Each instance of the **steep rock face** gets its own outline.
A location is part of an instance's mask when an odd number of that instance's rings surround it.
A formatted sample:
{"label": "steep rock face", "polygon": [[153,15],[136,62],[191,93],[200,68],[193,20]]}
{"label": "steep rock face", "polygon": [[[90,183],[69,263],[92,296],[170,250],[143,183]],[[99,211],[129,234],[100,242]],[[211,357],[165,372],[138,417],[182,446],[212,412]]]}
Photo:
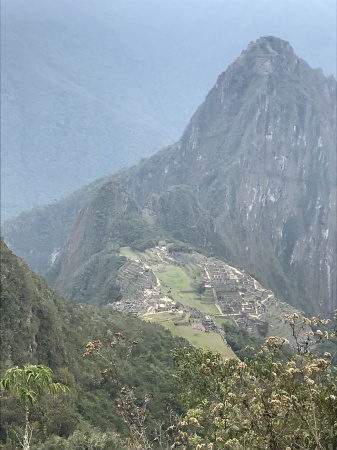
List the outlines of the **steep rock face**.
{"label": "steep rock face", "polygon": [[74,225],[62,250],[46,276],[50,283],[59,290],[62,294],[76,302],[97,304],[101,305],[119,300],[121,296],[120,287],[116,281],[118,271],[126,262],[126,258],[120,255],[120,246],[131,246],[136,249],[143,249],[157,245],[160,239],[172,239],[169,233],[149,221],[122,186],[113,181],[109,181],[95,191],[87,203],[80,212]]}
{"label": "steep rock face", "polygon": [[256,274],[282,297],[293,302],[299,299],[304,307],[319,302],[325,310],[332,310],[336,305],[336,215],[336,81],[332,78],[325,78],[321,71],[312,69],[302,60],[295,55],[289,43],[273,37],[265,37],[249,45],[248,49],[219,77],[216,84],[192,118],[180,141],[165,151],[157,154],[128,173],[121,174],[120,179],[141,205],[151,193],[164,191],[170,186],[183,183],[188,185],[213,218],[217,230],[231,251],[234,261]]}
{"label": "steep rock face", "polygon": [[96,293],[108,292],[118,299],[119,290],[115,283],[115,279],[113,275],[124,262],[124,259],[119,256],[116,238],[122,238],[126,231],[122,224],[124,220],[131,221],[140,217],[140,211],[134,202],[121,186],[113,182],[109,182],[100,188],[81,211],[74,226],[70,232],[64,249],[56,261],[48,278],[62,293],[76,301],[87,301],[89,296],[94,300]]}
{"label": "steep rock face", "polygon": [[[273,37],[264,37],[251,44],[231,66],[221,75],[203,103],[195,113],[179,141],[130,169],[122,171],[111,178],[123,184],[144,211],[143,216],[173,232],[177,232],[179,222],[183,217],[183,236],[188,239],[188,229],[206,212],[211,216],[197,232],[207,234],[210,229],[220,241],[218,255],[247,270],[282,298],[305,309],[331,311],[336,307],[336,82],[332,77],[326,79],[320,70],[313,70],[302,60],[295,55],[289,43]],[[13,235],[13,225],[7,227],[5,235],[18,253],[32,263],[37,264],[33,243],[39,240],[33,224],[29,225],[30,250],[20,240],[20,230],[25,231],[22,222]],[[45,259],[52,253],[53,247],[44,241],[41,250]],[[178,184],[188,186],[179,200]],[[37,220],[39,224],[48,218],[48,210]],[[190,210],[184,208],[195,201],[199,206]],[[180,208],[179,221],[171,220]],[[61,247],[65,244],[60,237],[56,244]],[[98,228],[97,233],[106,233],[108,229]],[[170,208],[164,213],[163,207],[171,204]],[[182,198],[190,200],[181,206]],[[43,236],[53,235],[46,230]],[[19,248],[25,248],[25,255]]]}
{"label": "steep rock face", "polygon": [[216,232],[213,221],[208,212],[200,203],[192,193],[187,186],[177,185],[158,195],[154,194],[150,196],[143,210],[143,216],[151,223],[160,227],[165,230],[169,231],[175,238],[183,242],[187,242],[193,245],[202,251],[229,256],[225,247]]}
{"label": "steep rock face", "polygon": [[27,262],[33,270],[40,274],[44,274],[52,265],[63,248],[69,233],[74,225],[78,215],[96,190],[103,183],[100,179],[98,182],[92,183],[76,191],[71,195],[59,201],[49,205],[37,207],[22,213],[13,219],[6,220],[2,226],[2,232],[6,239],[8,246],[14,250],[17,255],[21,257]]}

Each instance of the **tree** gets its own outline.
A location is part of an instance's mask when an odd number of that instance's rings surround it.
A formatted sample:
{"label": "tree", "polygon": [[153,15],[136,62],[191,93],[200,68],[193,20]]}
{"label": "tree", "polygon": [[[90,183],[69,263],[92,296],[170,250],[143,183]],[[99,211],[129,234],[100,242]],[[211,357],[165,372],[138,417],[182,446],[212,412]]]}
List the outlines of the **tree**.
{"label": "tree", "polygon": [[7,391],[19,399],[20,402],[25,411],[25,422],[24,431],[22,439],[18,436],[20,444],[24,450],[29,450],[32,433],[29,421],[30,408],[36,404],[42,394],[47,394],[54,395],[67,392],[70,388],[60,383],[53,383],[53,370],[44,365],[25,365],[23,368],[13,367],[7,370],[4,376],[0,381],[0,386]]}
{"label": "tree", "polygon": [[[132,378],[128,372],[127,365],[129,359],[138,345],[138,340],[127,340],[125,335],[121,332],[117,332],[107,348],[105,348],[101,341],[97,339],[87,344],[83,357],[98,357],[104,362],[105,368],[100,372],[103,385],[113,386],[117,409],[117,414],[121,417],[129,432],[129,436],[125,441],[125,446],[130,450],[167,450],[171,448],[170,441],[173,437],[164,431],[164,423],[159,418],[151,420],[149,416],[149,406],[154,396],[153,392],[148,392],[138,395],[137,389],[134,385],[136,380]],[[171,425],[176,420],[176,416],[173,411],[170,411],[168,419]],[[143,366],[138,366],[138,370],[143,370]]]}
{"label": "tree", "polygon": [[[99,339],[87,344],[84,357],[99,357],[104,360],[104,369],[101,373],[103,383],[111,382],[116,390],[117,411],[129,428],[130,432],[129,449],[136,450],[178,449],[185,450],[333,450],[337,449],[337,368],[333,361],[335,355],[329,352],[319,355],[319,347],[326,341],[335,342],[337,334],[337,325],[326,319],[300,317],[295,313],[284,317],[290,326],[292,337],[290,344],[286,339],[272,336],[267,339],[261,350],[256,352],[251,346],[244,349],[251,355],[242,361],[237,358],[222,359],[221,355],[191,347],[182,347],[173,351],[173,358],[178,370],[175,376],[180,393],[175,397],[187,409],[183,417],[173,414],[169,426],[152,427],[147,414],[147,403],[153,394],[145,394],[142,398],[136,397],[125,370],[125,365],[120,364],[116,353],[119,348],[126,362],[138,341],[128,342],[124,334],[116,332],[108,350],[113,352],[108,357]],[[148,433],[149,427],[154,429],[154,434]]]}
{"label": "tree", "polygon": [[[333,357],[328,351],[322,357],[317,355],[317,347],[323,339],[335,340],[337,328],[330,327],[324,331],[324,326],[329,324],[328,320],[317,318],[300,318],[296,313],[285,317],[291,328],[296,345],[291,349],[285,338],[269,337],[260,352],[255,353],[251,348],[252,358],[241,361],[237,359],[224,360],[218,355],[189,347],[175,350],[173,356],[178,368],[177,379],[181,388],[180,400],[187,408],[186,416],[179,424],[180,430],[176,437],[178,447],[187,450],[257,450],[264,449],[277,450],[286,449],[333,450],[337,448],[337,367],[332,363]],[[307,339],[303,344],[299,337],[297,324],[323,328],[308,332]]]}

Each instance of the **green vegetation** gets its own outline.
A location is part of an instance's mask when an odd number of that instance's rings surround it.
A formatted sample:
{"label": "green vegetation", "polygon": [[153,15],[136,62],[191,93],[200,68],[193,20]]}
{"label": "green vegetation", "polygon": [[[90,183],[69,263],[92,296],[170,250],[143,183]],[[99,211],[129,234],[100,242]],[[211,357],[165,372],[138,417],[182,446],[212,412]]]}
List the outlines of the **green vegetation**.
{"label": "green vegetation", "polygon": [[202,297],[200,297],[200,302],[197,298],[198,296],[193,285],[193,281],[185,270],[181,267],[166,264],[164,270],[160,271],[155,267],[153,267],[153,271],[160,281],[162,290],[164,293],[172,298],[176,301],[182,303],[183,305],[196,308],[206,313],[213,314],[218,314],[219,312],[215,305],[216,304],[208,304],[202,303]]}
{"label": "green vegetation", "polygon": [[261,346],[263,341],[260,339],[252,337],[245,329],[237,327],[236,325],[229,322],[223,324],[223,328],[226,334],[226,339],[228,344],[238,357],[243,360],[245,358],[251,356],[251,353],[247,347],[258,348]]}
{"label": "green vegetation", "polygon": [[[164,327],[173,328],[203,350],[192,347],[184,340],[174,339],[168,330],[137,318],[116,313],[107,308],[97,308],[69,303],[49,288],[43,279],[37,276],[1,242],[1,303],[2,389],[0,393],[1,419],[0,447],[9,450],[21,448],[36,450],[166,450],[179,446],[184,450],[258,450],[266,448],[273,450],[304,447],[310,450],[332,450],[336,449],[337,383],[337,369],[333,362],[334,355],[326,351],[318,356],[311,350],[329,341],[332,349],[337,328],[321,318],[306,319],[290,313],[286,318],[295,343],[295,351],[281,338],[269,337],[259,352],[259,341],[251,339],[246,332],[225,322],[226,337],[244,361],[231,357],[219,343],[217,355],[207,349],[214,348],[213,333],[200,333],[191,327],[175,326],[167,313],[148,316],[149,320],[161,321]],[[308,325],[314,330],[308,333],[309,347],[303,347],[300,337]],[[186,285],[186,277],[174,267],[179,283]],[[177,373],[168,355],[172,352]],[[155,252],[147,251],[148,258],[155,258]],[[63,395],[66,388],[73,395]],[[11,367],[24,364],[24,369]],[[188,271],[196,274],[192,265]]]}
{"label": "green vegetation", "polygon": [[194,250],[193,249],[190,245],[181,243],[182,244],[175,243],[177,244],[173,244],[168,248],[169,253],[179,252],[186,253],[190,253]]}
{"label": "green vegetation", "polygon": [[[284,449],[333,450],[337,447],[337,367],[331,364],[331,354],[327,353],[322,358],[311,352],[303,354],[295,329],[295,323],[300,320],[300,325],[310,319],[301,319],[294,313],[287,318],[297,344],[295,354],[291,354],[285,340],[277,337],[270,337],[260,351],[251,353],[251,357],[243,362],[233,359],[222,360],[218,355],[198,349],[185,348],[177,349],[174,353],[174,359],[178,367],[177,378],[181,391],[178,398],[189,410],[177,426],[176,445],[188,450],[216,449],[237,450]],[[327,321],[313,318],[312,323],[321,327],[326,325]],[[335,340],[337,328],[328,334],[326,338]],[[322,331],[315,333],[321,339]]]}
{"label": "green vegetation", "polygon": [[[125,436],[128,432],[122,420],[116,413],[116,392],[112,389],[106,391],[106,386],[97,377],[97,364],[82,358],[86,343],[99,338],[104,345],[109,346],[116,332],[127,333],[129,339],[138,341],[138,345],[125,369],[125,374],[135,387],[137,396],[149,390],[155,395],[149,407],[150,417],[155,417],[159,420],[166,418],[166,407],[172,404],[171,398],[174,392],[173,364],[169,356],[171,350],[179,344],[179,339],[173,338],[170,332],[159,326],[114,311],[107,307],[96,308],[72,303],[64,299],[49,287],[45,280],[31,272],[25,263],[10,252],[1,240],[1,295],[0,299],[1,311],[1,357],[2,377],[6,369],[15,366],[45,364],[54,371],[54,382],[66,385],[72,392],[64,398],[43,396],[38,404],[33,405],[30,411],[29,420],[34,430],[30,447],[34,449],[37,443],[49,442],[45,449],[51,449],[58,445],[61,450],[66,448],[64,440],[70,437],[74,441],[79,439],[76,430],[89,429],[98,437],[107,430]],[[2,394],[0,398],[1,415],[0,420],[0,443],[6,442],[6,450],[16,450],[18,442],[15,434],[21,435],[25,424],[25,416],[19,401]],[[116,357],[116,363],[121,365],[125,355],[119,353]],[[105,439],[110,442],[113,438],[109,435]]]}
{"label": "green vegetation", "polygon": [[[94,255],[77,268],[65,279],[63,272],[58,279],[61,264],[57,264],[53,267],[53,271],[49,272],[46,277],[51,283],[57,281],[56,286],[69,298],[78,303],[87,303],[101,306],[108,303],[112,303],[121,299],[120,289],[116,281],[118,271],[126,262],[126,258],[118,255],[118,246],[111,243],[102,251]],[[62,289],[60,280],[64,280]]]}
{"label": "green vegetation", "polygon": [[171,331],[175,335],[184,338],[192,345],[198,348],[213,352],[218,353],[224,358],[234,357],[235,355],[231,349],[225,345],[219,333],[206,333],[203,331],[198,330],[189,326],[175,326],[173,322],[170,322],[164,322],[163,326]]}
{"label": "green vegetation", "polygon": [[213,319],[218,328],[222,328],[224,324],[230,324],[234,326],[236,326],[235,321],[234,323],[233,319],[225,317],[226,318],[218,317],[214,317]]}
{"label": "green vegetation", "polygon": [[30,407],[34,406],[38,401],[42,394],[46,393],[50,395],[58,395],[56,394],[67,392],[70,388],[60,383],[54,383],[52,380],[53,376],[53,372],[49,367],[42,365],[26,365],[21,369],[17,367],[10,368],[6,371],[4,376],[0,381],[2,387],[13,395],[18,398],[25,412],[25,423],[23,436],[18,438],[23,450],[29,450],[32,433],[32,429],[29,421]]}
{"label": "green vegetation", "polygon": [[[158,313],[156,314],[149,314],[143,317],[143,319],[160,324],[167,329],[170,330],[173,335],[186,339],[190,344],[198,348],[215,352],[218,352],[223,358],[234,357],[235,355],[229,346],[227,348],[219,333],[206,333],[190,326],[175,325],[174,323],[181,315],[176,314],[172,316],[170,313]],[[188,321],[189,316],[187,315],[184,320]]]}

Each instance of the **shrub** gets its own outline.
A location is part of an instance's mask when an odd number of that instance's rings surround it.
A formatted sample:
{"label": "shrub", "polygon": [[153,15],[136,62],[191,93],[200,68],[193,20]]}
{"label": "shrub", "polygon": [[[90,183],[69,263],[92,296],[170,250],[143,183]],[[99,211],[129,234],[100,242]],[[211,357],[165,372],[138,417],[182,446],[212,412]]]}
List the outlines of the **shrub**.
{"label": "shrub", "polygon": [[301,320],[304,325],[312,323],[321,327],[327,325],[328,321],[315,318],[311,319],[299,318],[297,314],[292,314],[286,318],[292,330],[296,344],[293,354],[289,357],[290,348],[285,339],[270,337],[260,351],[245,361],[230,359],[223,361],[219,355],[190,347],[177,349],[174,353],[174,359],[178,368],[177,378],[181,388],[180,401],[189,409],[177,428],[176,441],[183,449],[206,450],[226,449],[249,450],[267,449],[275,450],[284,449],[333,450],[337,448],[337,368],[331,364],[332,355],[328,352],[321,358],[311,348],[311,343],[314,347],[324,338],[332,339],[336,338],[336,330],[309,332],[305,343],[299,342],[296,323]]}

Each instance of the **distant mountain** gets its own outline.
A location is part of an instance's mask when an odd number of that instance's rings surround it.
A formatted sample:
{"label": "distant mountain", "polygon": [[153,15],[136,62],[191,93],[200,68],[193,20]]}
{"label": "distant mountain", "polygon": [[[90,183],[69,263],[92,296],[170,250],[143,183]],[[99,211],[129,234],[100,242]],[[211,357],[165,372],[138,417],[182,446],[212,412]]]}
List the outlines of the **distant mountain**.
{"label": "distant mountain", "polygon": [[[21,214],[17,217],[6,221],[1,228],[4,236],[8,236],[8,243],[11,248],[16,248],[16,253],[27,261],[32,269],[41,274],[45,273],[48,268],[52,265],[64,244],[77,216],[88,200],[91,194],[95,189],[97,185],[102,185],[101,179],[99,182],[91,184],[77,191],[72,195],[50,205],[37,207]],[[20,242],[20,251],[17,246],[13,242]]]}
{"label": "distant mountain", "polygon": [[[143,211],[143,216],[153,224],[163,227],[188,242],[204,247],[203,236],[209,237],[209,249],[236,265],[244,268],[283,299],[306,310],[332,311],[336,306],[336,131],[336,80],[332,77],[325,77],[321,71],[311,69],[308,64],[297,56],[288,42],[268,35],[251,44],[220,77],[192,118],[179,141],[130,169],[122,171],[111,178],[122,184]],[[42,224],[50,223],[50,215],[56,206],[30,212],[4,226],[4,233],[10,245],[34,266],[38,264],[34,249],[43,255],[45,263],[56,249],[65,248],[65,235],[56,237],[54,224],[38,234],[34,229],[41,229]],[[70,199],[59,204],[60,218],[70,230],[74,223],[62,209],[62,205],[69,205]],[[106,180],[101,180],[94,186],[88,187],[86,192],[95,193]],[[84,204],[84,195],[78,194]]]}
{"label": "distant mountain", "polygon": [[183,183],[188,186],[202,206],[208,210],[217,231],[229,251],[227,257],[256,275],[282,297],[293,303],[300,302],[303,307],[311,308],[318,303],[331,312],[336,306],[336,219],[336,79],[324,77],[321,71],[312,69],[294,53],[289,43],[273,37],[264,37],[249,45],[248,49],[219,77],[216,84],[192,118],[179,142],[117,177],[141,206],[154,193],[164,192],[172,186]]}
{"label": "distant mountain", "polygon": [[240,0],[233,2],[184,0],[165,2],[146,0],[111,1],[101,0],[99,4],[77,0],[3,0],[1,6],[1,146],[2,155],[1,180],[2,187],[1,216],[3,220],[35,205],[49,203],[102,176],[134,163],[179,138],[187,121],[216,77],[257,33],[264,34],[276,33],[286,37],[315,66],[321,66],[326,73],[335,72],[335,1],[327,0],[318,5],[302,0],[291,2],[283,0],[251,2]]}

